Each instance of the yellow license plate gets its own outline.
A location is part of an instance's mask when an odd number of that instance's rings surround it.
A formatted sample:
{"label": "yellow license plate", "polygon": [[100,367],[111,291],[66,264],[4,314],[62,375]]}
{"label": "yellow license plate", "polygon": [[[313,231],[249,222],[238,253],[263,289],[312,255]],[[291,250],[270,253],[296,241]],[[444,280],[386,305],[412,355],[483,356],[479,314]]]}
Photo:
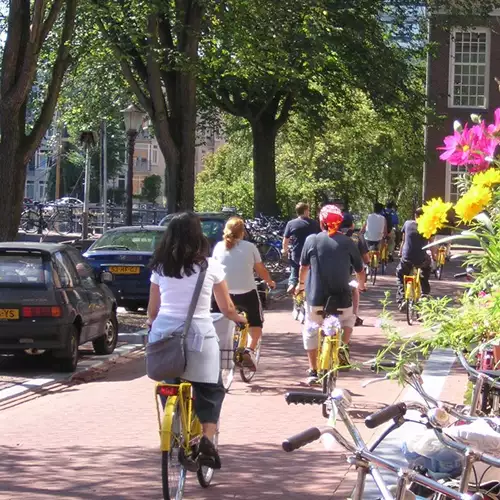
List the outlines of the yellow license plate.
{"label": "yellow license plate", "polygon": [[20,318],[20,314],[18,309],[0,309],[0,320],[19,320]]}
{"label": "yellow license plate", "polygon": [[108,271],[114,274],[129,275],[141,274],[140,273],[140,267],[138,266],[110,266]]}

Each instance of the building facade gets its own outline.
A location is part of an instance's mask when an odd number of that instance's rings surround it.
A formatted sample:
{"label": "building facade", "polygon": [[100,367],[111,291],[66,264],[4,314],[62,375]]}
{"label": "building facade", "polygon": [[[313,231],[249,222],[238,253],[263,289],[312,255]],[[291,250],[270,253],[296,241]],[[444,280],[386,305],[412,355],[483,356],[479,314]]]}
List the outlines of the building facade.
{"label": "building facade", "polygon": [[453,124],[456,119],[464,125],[471,122],[470,114],[478,114],[488,121],[493,121],[494,110],[500,106],[500,91],[494,77],[500,77],[500,32],[493,27],[500,21],[500,8],[491,13],[490,19],[481,21],[468,28],[459,27],[453,28],[445,27],[445,17],[441,15],[433,16],[431,21],[430,38],[436,49],[435,57],[429,62],[428,81],[428,96],[430,104],[434,105],[439,119],[427,128],[426,161],[424,169],[424,199],[428,200],[435,197],[441,197],[447,201],[456,201],[458,196],[456,182],[457,176],[464,172],[466,168],[449,165],[439,159],[440,153],[437,148],[442,146],[444,137],[453,133]]}
{"label": "building facade", "polygon": [[49,129],[41,144],[28,164],[26,172],[25,197],[35,201],[43,202],[47,201],[47,190],[49,174],[51,169],[55,164],[56,159],[54,155],[54,142],[53,131]]}

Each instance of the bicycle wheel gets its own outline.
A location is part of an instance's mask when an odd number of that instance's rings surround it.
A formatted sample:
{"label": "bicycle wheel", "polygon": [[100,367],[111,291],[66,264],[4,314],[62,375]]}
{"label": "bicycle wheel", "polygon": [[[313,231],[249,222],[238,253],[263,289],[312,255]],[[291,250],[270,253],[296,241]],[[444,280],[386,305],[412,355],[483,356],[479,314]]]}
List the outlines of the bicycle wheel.
{"label": "bicycle wheel", "polygon": [[385,273],[387,264],[385,260],[382,260],[381,263],[381,275],[384,275]]}
{"label": "bicycle wheel", "polygon": [[29,209],[22,212],[20,222],[20,228],[27,233],[35,233],[38,231],[39,223],[39,214],[33,210]]}
{"label": "bicycle wheel", "polygon": [[371,281],[372,285],[375,285],[376,281],[377,275],[378,270],[377,267],[371,267],[370,269],[370,273]]}
{"label": "bicycle wheel", "polygon": [[[337,368],[335,364],[332,348],[328,348],[326,352],[321,354],[328,356],[328,368],[321,371],[320,376],[322,384],[322,390],[323,394],[330,394],[334,390],[336,386],[337,376]],[[329,416],[327,407],[324,403],[322,406],[322,413],[324,418],[328,418]]]}
{"label": "bicycle wheel", "polygon": [[71,219],[68,214],[64,214],[58,211],[51,219],[51,226],[58,234],[62,235],[66,235],[71,233],[73,228],[73,223]]}
{"label": "bicycle wheel", "polygon": [[[204,488],[208,488],[213,478],[214,473],[214,469],[207,466],[201,466],[197,472],[197,477],[199,484]],[[218,446],[219,426],[220,422],[218,422],[217,425],[216,433],[212,442],[217,450]]]}
{"label": "bicycle wheel", "polygon": [[[241,366],[240,369],[240,375],[242,380],[247,383],[250,383],[251,381],[254,377],[256,373],[256,371],[252,371],[247,367]],[[255,357],[257,362],[257,366],[258,366],[260,358],[261,348],[261,341],[260,339],[255,350]]]}
{"label": "bicycle wheel", "polygon": [[170,422],[171,426],[170,433],[171,436],[170,451],[162,451],[162,459],[161,463],[162,471],[162,482],[163,496],[164,500],[182,500],[186,477],[186,468],[181,464],[180,457],[183,440],[183,433],[179,404],[177,401],[175,407],[172,413],[172,418]]}
{"label": "bicycle wheel", "polygon": [[280,267],[281,263],[281,255],[277,248],[267,243],[263,243],[258,246],[258,249],[261,255],[262,261],[268,266],[270,270],[274,271],[278,271]]}
{"label": "bicycle wheel", "polygon": [[233,368],[225,368],[221,370],[221,376],[222,382],[224,389],[228,392],[232,384],[234,377],[234,363],[232,367]]}
{"label": "bicycle wheel", "polygon": [[437,280],[441,280],[442,279],[443,271],[444,266],[441,263],[436,269],[436,276]]}

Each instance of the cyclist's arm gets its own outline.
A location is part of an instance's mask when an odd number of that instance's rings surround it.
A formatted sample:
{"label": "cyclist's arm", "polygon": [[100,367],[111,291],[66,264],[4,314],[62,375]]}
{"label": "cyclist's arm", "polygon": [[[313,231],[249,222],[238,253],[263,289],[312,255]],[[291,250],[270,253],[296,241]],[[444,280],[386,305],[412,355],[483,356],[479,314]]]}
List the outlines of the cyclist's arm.
{"label": "cyclist's arm", "polygon": [[272,279],[269,272],[265,266],[262,262],[256,262],[254,265],[254,269],[258,276],[262,279],[268,284],[270,288],[275,288],[276,284],[275,283]]}
{"label": "cyclist's arm", "polygon": [[360,235],[364,235],[366,231],[366,222],[362,227],[359,233]]}
{"label": "cyclist's arm", "polygon": [[282,250],[282,254],[284,255],[288,255],[289,246],[289,242],[290,238],[285,236],[283,239]]}
{"label": "cyclist's arm", "polygon": [[218,307],[222,314],[228,318],[236,323],[246,323],[247,321],[244,316],[239,315],[233,302],[230,297],[229,292],[226,281],[222,280],[221,282],[214,284],[213,289],[215,297]]}
{"label": "cyclist's arm", "polygon": [[156,318],[158,314],[160,308],[161,300],[159,285],[151,282],[150,286],[150,290],[148,306],[147,311],[147,324],[151,325]]}
{"label": "cyclist's arm", "polygon": [[384,233],[383,237],[386,238],[387,238],[388,233],[387,228],[388,230],[387,225],[387,221],[384,217]]}
{"label": "cyclist's arm", "polygon": [[310,267],[311,266],[307,265],[301,264],[299,270],[299,281],[298,290],[300,290],[304,289],[304,286]]}

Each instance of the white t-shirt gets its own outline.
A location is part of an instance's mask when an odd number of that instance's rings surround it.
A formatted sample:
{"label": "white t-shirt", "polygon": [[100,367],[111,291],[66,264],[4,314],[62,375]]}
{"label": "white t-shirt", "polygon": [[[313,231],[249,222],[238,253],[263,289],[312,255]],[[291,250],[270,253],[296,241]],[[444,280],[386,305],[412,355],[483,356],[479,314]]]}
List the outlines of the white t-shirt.
{"label": "white t-shirt", "polygon": [[384,216],[374,213],[372,213],[368,216],[366,225],[365,240],[376,242],[381,241],[384,235],[384,231],[386,220]]}
{"label": "white t-shirt", "polygon": [[213,253],[213,258],[221,263],[226,275],[226,280],[230,293],[235,294],[241,294],[250,292],[252,290],[256,289],[256,285],[254,277],[254,267],[256,263],[260,263],[262,259],[256,246],[252,243],[241,239],[232,249],[228,250],[223,241],[216,244]]}
{"label": "white t-shirt", "polygon": [[[185,276],[180,279],[172,277],[166,277],[154,271],[151,276],[151,282],[158,285],[160,289],[161,301],[159,315],[165,315],[174,318],[186,319],[200,269],[199,266],[195,266],[195,273],[188,277]],[[193,318],[198,319],[207,319],[211,320],[210,310],[211,306],[211,299],[213,286],[223,281],[225,277],[223,268],[221,264],[213,259],[209,257],[207,271]]]}

